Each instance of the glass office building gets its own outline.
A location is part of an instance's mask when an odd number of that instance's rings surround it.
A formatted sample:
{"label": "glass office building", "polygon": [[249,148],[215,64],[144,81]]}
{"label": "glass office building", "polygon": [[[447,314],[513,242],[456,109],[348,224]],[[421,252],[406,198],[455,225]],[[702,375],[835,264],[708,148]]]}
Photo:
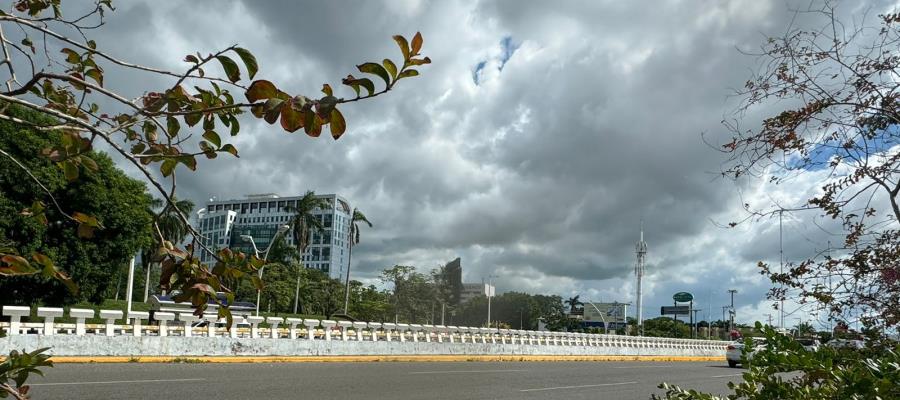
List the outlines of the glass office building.
{"label": "glass office building", "polygon": [[[292,215],[286,208],[294,205],[303,196],[283,197],[273,194],[262,194],[260,195],[248,195],[245,199],[217,200],[210,201],[198,214],[200,230],[204,237],[205,244],[212,249],[230,248],[252,254],[253,248],[251,243],[242,239],[242,235],[249,235],[261,253],[268,247],[280,226],[291,224]],[[346,200],[334,194],[316,196],[327,201],[328,208],[313,210],[324,228],[322,232],[310,231],[310,244],[302,257],[304,266],[326,272],[329,276],[343,280],[349,261],[349,232],[352,209]],[[201,262],[212,264],[214,258],[208,254],[200,254]],[[284,233],[288,245],[294,245],[293,237],[289,231]]]}

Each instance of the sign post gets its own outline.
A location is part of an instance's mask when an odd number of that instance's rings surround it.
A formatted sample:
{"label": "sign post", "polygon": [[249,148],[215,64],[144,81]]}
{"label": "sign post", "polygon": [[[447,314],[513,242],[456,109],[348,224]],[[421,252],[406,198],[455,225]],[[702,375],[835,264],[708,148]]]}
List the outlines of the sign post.
{"label": "sign post", "polygon": [[[673,299],[676,305],[672,308],[673,320],[673,330],[677,330],[677,315],[682,314],[686,314],[689,316],[691,325],[693,326],[693,295],[687,292],[679,292],[673,295]],[[689,303],[689,306],[678,306],[678,303]],[[667,307],[663,307],[664,311]]]}

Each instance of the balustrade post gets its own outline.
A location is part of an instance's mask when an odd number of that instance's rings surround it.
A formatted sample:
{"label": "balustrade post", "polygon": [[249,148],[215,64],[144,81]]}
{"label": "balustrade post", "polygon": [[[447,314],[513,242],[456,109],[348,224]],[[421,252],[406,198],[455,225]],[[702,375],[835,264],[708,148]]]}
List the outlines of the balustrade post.
{"label": "balustrade post", "polygon": [[352,325],[354,329],[357,342],[358,341],[363,341],[363,330],[368,326],[367,322],[361,321],[356,321],[352,323]]}
{"label": "balustrade post", "polygon": [[280,317],[267,317],[266,320],[270,325],[270,338],[276,339],[280,337],[280,333],[278,330],[278,325],[284,322],[284,318]]}
{"label": "balustrade post", "polygon": [[389,323],[387,322],[382,324],[383,328],[385,331],[385,338],[387,342],[391,342],[392,341],[392,337],[393,331],[397,327],[396,323]]}
{"label": "balustrade post", "polygon": [[114,336],[115,332],[115,320],[122,318],[123,312],[120,310],[100,310],[100,317],[106,321],[105,326],[105,336]]}
{"label": "balustrade post", "polygon": [[149,319],[149,312],[141,311],[133,311],[127,315],[127,319],[132,319],[132,326],[133,336],[139,337],[142,336],[142,319]]}
{"label": "balustrade post", "polygon": [[332,339],[332,329],[338,324],[337,321],[331,320],[323,320],[322,319],[321,324],[323,327],[325,335],[325,340],[327,341],[331,341]]}
{"label": "balustrade post", "polygon": [[303,319],[302,322],[306,328],[306,335],[307,340],[314,340],[315,338],[316,327],[319,326],[320,322],[318,319]]}
{"label": "balustrade post", "polygon": [[37,312],[37,316],[44,318],[43,329],[43,335],[53,335],[55,330],[54,325],[54,319],[58,317],[62,317],[64,312],[63,308],[42,307],[38,307]]}
{"label": "balustrade post", "polygon": [[368,324],[369,330],[370,328],[371,341],[375,342],[379,340],[378,337],[378,332],[379,326],[380,328],[382,324],[377,322],[369,322]]}
{"label": "balustrade post", "polygon": [[298,338],[297,330],[297,325],[303,324],[303,319],[299,318],[286,318],[286,322],[289,326],[289,338],[293,340]]}
{"label": "balustrade post", "polygon": [[219,319],[218,314],[209,313],[205,313],[202,318],[206,323],[207,333],[207,337],[216,337],[216,323]]}
{"label": "balustrade post", "polygon": [[76,335],[80,336],[84,336],[86,333],[86,327],[85,320],[88,318],[93,318],[95,315],[95,311],[91,309],[83,309],[73,308],[69,310],[69,316],[76,319]]}
{"label": "balustrade post", "polygon": [[10,317],[10,325],[7,333],[10,335],[19,335],[21,331],[21,317],[26,317],[30,316],[30,307],[26,306],[10,306],[4,305],[2,309],[4,315]]}
{"label": "balustrade post", "polygon": [[192,337],[192,324],[200,319],[195,315],[188,312],[178,313],[178,320],[182,321],[184,325],[184,329],[183,336],[186,337]]}
{"label": "balustrade post", "polygon": [[248,316],[246,319],[251,326],[251,338],[259,338],[259,329],[258,325],[264,321],[266,317],[258,316]]}
{"label": "balustrade post", "polygon": [[[168,336],[168,327],[167,322],[175,319],[175,314],[167,312],[155,312],[154,317],[159,323],[159,336],[163,337]],[[71,309],[70,314],[71,316]]]}

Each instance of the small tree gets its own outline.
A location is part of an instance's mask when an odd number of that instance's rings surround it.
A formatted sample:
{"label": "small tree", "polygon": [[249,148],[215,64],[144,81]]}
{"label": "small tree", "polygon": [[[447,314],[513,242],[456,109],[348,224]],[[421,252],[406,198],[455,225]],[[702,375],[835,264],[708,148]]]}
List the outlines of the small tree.
{"label": "small tree", "polygon": [[[798,204],[775,204],[772,208],[745,204],[751,218],[795,213],[812,212],[834,221],[843,236],[843,243],[833,249],[826,249],[802,262],[789,264],[783,273],[761,262],[761,270],[775,285],[769,296],[778,301],[792,296],[802,302],[815,301],[824,305],[833,318],[860,319],[865,323],[883,327],[896,326],[900,321],[900,152],[900,86],[896,78],[900,70],[900,14],[881,15],[875,24],[870,18],[846,24],[837,19],[833,4],[827,1],[822,8],[801,12],[821,21],[821,27],[809,30],[792,27],[784,36],[768,38],[759,53],[761,69],[748,80],[739,94],[745,100],[737,111],[739,119],[725,124],[734,135],[721,148],[730,159],[722,175],[737,179],[747,176],[765,177],[775,184],[791,184],[795,190],[816,190],[796,185],[796,178],[814,173],[823,175],[815,181],[818,189],[812,197]],[[744,128],[737,121],[753,109],[773,103],[792,105],[788,109],[767,117],[759,127]]]}
{"label": "small tree", "polygon": [[[430,58],[419,55],[424,41],[418,32],[410,41],[402,36],[393,36],[403,56],[399,65],[389,59],[356,65],[359,72],[384,81],[380,89],[371,78],[348,75],[340,82],[352,90],[350,97],[339,97],[329,84],[322,85],[322,96],[289,95],[271,81],[255,78],[260,68],[252,52],[235,44],[208,54],[200,52],[184,55],[185,69],[174,71],[139,65],[115,57],[86,35],[104,24],[107,12],[113,11],[112,0],[98,0],[81,15],[64,19],[60,0],[18,0],[10,12],[0,13],[0,66],[5,66],[5,90],[0,91],[0,119],[42,131],[62,134],[62,143],[43,149],[42,155],[56,164],[71,183],[97,169],[89,154],[95,143],[99,141],[136,170],[188,229],[191,243],[184,247],[157,232],[161,266],[160,287],[164,290],[179,289],[175,302],[190,302],[201,316],[210,300],[219,303],[219,314],[232,322],[228,306],[234,299],[234,282],[250,278],[258,288],[263,284],[255,275],[264,261],[229,249],[214,251],[204,241],[174,200],[177,169],[196,170],[198,156],[213,159],[225,154],[238,157],[238,149],[226,139],[241,133],[241,116],[245,112],[270,124],[278,123],[288,133],[302,129],[309,137],[319,137],[326,127],[334,139],[340,138],[348,128],[341,110],[345,104],[371,99],[389,92],[399,81],[419,75],[416,67],[430,63]],[[49,254],[4,245],[0,247],[0,275],[27,275],[41,272],[72,283]],[[44,192],[21,211],[46,225],[48,207],[69,223],[76,225],[79,236],[85,237],[104,227],[103,220],[59,202],[52,192]],[[153,81],[149,77],[168,79],[163,87],[145,88],[144,95],[130,100],[108,84],[105,78],[108,69],[137,75],[132,81]],[[36,123],[19,118],[11,109],[12,105],[40,112],[51,119]],[[29,175],[28,184],[42,185],[41,179],[8,152],[0,153]],[[206,252],[216,260],[213,269],[201,264],[196,252]],[[7,40],[10,31],[22,33],[21,40]],[[225,292],[226,300],[221,302],[216,292]],[[75,40],[62,32],[73,32]],[[225,75],[215,73],[220,68]]]}

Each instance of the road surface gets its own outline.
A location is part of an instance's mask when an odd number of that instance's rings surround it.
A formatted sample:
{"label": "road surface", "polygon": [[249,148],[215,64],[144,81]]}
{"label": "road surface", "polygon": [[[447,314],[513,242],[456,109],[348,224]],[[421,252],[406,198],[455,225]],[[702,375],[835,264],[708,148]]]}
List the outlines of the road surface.
{"label": "road surface", "polygon": [[230,364],[196,363],[59,364],[48,371],[45,378],[35,376],[32,380],[32,399],[158,399],[162,398],[259,399],[420,399],[438,400],[447,399],[648,399],[651,393],[663,393],[656,387],[662,381],[721,394],[727,394],[727,381],[739,379],[740,370],[727,368],[723,363],[707,362],[436,362],[290,363]]}

